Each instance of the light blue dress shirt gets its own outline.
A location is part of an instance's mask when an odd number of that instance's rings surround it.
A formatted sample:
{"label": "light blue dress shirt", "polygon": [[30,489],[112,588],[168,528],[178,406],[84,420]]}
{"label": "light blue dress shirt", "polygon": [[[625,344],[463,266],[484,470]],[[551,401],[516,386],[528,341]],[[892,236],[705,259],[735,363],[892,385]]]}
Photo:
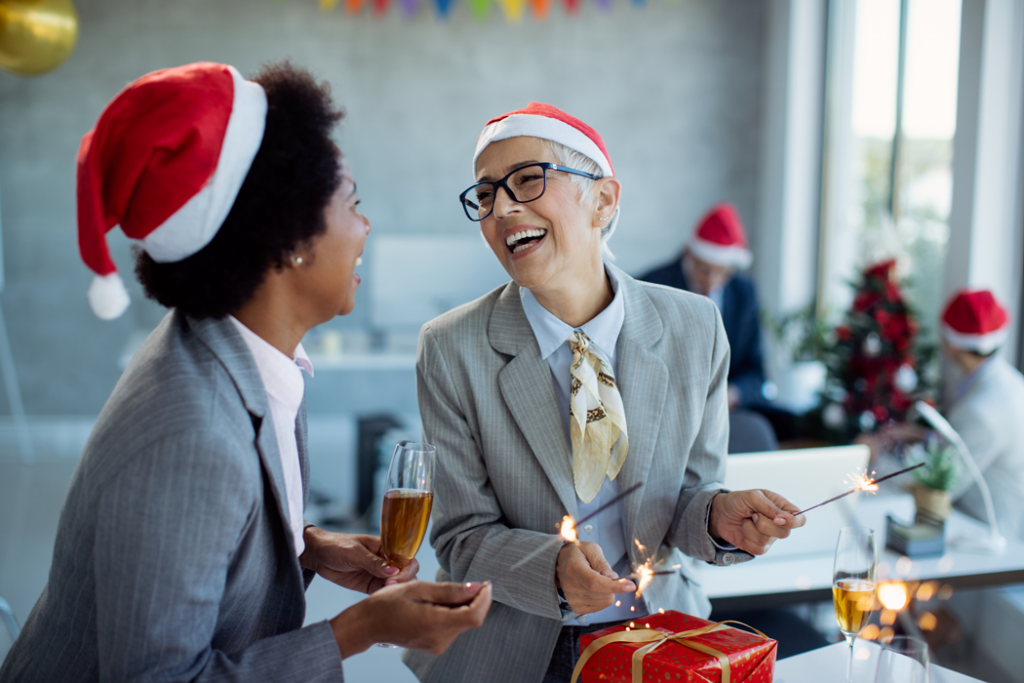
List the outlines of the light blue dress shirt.
{"label": "light blue dress shirt", "polygon": [[[607,357],[617,375],[616,344],[625,316],[622,292],[611,269],[605,269],[615,294],[612,303],[594,318],[577,329],[569,326],[543,307],[527,288],[519,288],[524,311],[539,345],[541,355],[549,365],[570,459],[572,451],[569,425],[572,352],[567,341],[575,329],[582,330]],[[625,538],[621,505],[616,503],[577,529],[579,540],[597,543],[615,572],[623,577],[632,572],[626,545],[632,541]],[[614,605],[595,613],[575,618],[568,616],[565,623],[577,625],[625,620],[647,615],[648,611],[642,599],[636,598],[634,592],[617,595],[618,606]],[[578,500],[578,515],[582,518],[619,493],[619,482],[606,479],[594,499],[588,503]]]}

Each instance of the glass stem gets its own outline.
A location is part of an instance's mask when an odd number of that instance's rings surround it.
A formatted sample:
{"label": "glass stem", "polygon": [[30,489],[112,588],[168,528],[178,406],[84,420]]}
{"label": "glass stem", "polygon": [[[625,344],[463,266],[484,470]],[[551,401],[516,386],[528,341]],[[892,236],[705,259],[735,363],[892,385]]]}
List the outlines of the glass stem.
{"label": "glass stem", "polygon": [[853,683],[853,656],[854,636],[846,635],[846,637],[848,644],[847,672],[846,673],[846,683]]}

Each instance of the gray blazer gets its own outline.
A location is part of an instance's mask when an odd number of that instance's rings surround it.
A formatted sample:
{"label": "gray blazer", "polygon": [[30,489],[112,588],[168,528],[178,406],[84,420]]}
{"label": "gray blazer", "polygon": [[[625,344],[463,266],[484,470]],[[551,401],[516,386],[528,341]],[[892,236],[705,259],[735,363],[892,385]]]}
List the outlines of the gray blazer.
{"label": "gray blazer", "polygon": [[[0,671],[1,682],[126,681],[342,681],[341,656],[327,622],[302,628],[305,610],[304,589],[313,576],[300,570],[289,531],[282,469],[264,387],[249,351],[229,320],[197,321],[171,311],[138,351],[101,413],[72,480],[62,511],[48,583]],[[296,423],[305,494],[309,487],[304,406]]]}
{"label": "gray blazer", "polygon": [[[403,658],[423,682],[535,683],[544,676],[562,624],[555,582],[555,564],[560,545],[553,537],[564,515],[577,516],[577,503],[566,442],[549,369],[522,309],[518,287],[511,282],[426,324],[421,332],[417,364],[418,394],[425,438],[439,449],[431,540],[441,565],[437,580],[494,581],[494,603],[482,628],[464,633],[439,658],[408,650]],[[716,554],[705,527],[707,506],[724,478],[728,435],[727,380],[729,349],[720,315],[711,300],[682,291],[640,282],[615,270],[625,297],[625,318],[617,346],[617,376],[626,414],[631,449],[618,478],[622,489],[643,481],[645,487],[622,503],[625,533],[667,560],[663,567],[683,564],[682,574],[657,577],[644,594],[650,609],[666,608],[706,616],[710,605],[698,586],[686,576],[686,564],[677,551],[711,562]]]}

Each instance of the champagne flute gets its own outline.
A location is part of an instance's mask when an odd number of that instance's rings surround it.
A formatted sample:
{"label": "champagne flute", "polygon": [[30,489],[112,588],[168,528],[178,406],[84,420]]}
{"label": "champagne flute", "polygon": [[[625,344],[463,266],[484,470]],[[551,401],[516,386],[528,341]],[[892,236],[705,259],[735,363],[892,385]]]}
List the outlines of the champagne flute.
{"label": "champagne flute", "polygon": [[875,679],[876,683],[929,683],[929,662],[928,649],[926,643],[920,639],[907,636],[895,636],[889,642],[885,643],[880,653],[878,667]]}
{"label": "champagne flute", "polygon": [[[431,444],[406,441],[402,441],[397,444],[393,453],[387,477],[381,512],[381,530],[382,554],[389,564],[402,568],[409,565],[421,546],[428,524],[433,500],[433,475],[436,450]],[[398,647],[388,643],[376,643],[377,647],[392,648]]]}
{"label": "champagne flute", "polygon": [[846,683],[852,683],[853,647],[855,639],[867,623],[874,603],[877,556],[874,530],[864,527],[845,527],[840,532],[835,555],[833,577],[833,596],[836,618],[840,629],[846,638],[849,646],[847,666]]}
{"label": "champagne flute", "polygon": [[422,544],[430,517],[433,495],[433,475],[436,450],[431,444],[403,441],[397,444],[390,463],[381,513],[381,530],[382,554],[391,565],[402,568],[410,564]]}

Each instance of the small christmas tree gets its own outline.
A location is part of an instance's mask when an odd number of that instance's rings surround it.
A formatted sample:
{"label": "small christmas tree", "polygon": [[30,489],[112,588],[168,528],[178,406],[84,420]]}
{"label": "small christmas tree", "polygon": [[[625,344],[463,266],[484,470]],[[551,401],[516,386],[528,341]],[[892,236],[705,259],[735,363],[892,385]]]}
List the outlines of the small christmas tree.
{"label": "small christmas tree", "polygon": [[889,420],[903,420],[912,404],[924,395],[926,388],[920,379],[918,361],[926,361],[935,351],[930,348],[915,348],[915,340],[919,327],[914,313],[904,300],[895,275],[895,260],[890,260],[864,268],[856,288],[852,306],[835,332],[835,342],[824,352],[827,376],[821,404],[817,410],[826,438],[845,443],[859,432],[871,432]]}

